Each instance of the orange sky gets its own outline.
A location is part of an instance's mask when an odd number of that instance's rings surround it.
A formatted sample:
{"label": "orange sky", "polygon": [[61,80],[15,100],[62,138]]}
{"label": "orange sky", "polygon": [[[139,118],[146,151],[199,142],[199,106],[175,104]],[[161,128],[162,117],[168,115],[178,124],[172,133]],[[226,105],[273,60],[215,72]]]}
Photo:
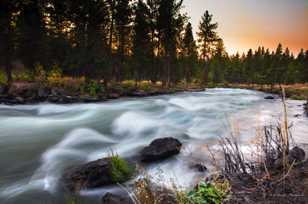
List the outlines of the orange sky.
{"label": "orange sky", "polygon": [[278,43],[282,43],[284,47],[289,47],[296,55],[301,48],[308,49],[308,0],[184,0],[184,9],[188,14],[196,32],[201,17],[205,10],[209,10],[214,16],[214,21],[218,22],[219,26],[218,33],[224,40],[227,51],[232,55],[238,51],[241,53],[251,48],[255,49],[259,46],[263,46],[272,50],[273,50],[277,47]]}

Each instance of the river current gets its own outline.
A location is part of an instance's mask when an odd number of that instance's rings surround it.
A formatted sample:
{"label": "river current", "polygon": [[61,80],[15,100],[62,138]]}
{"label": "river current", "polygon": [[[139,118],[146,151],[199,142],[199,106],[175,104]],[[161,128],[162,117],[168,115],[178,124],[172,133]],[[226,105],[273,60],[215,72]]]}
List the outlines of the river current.
{"label": "river current", "polygon": [[[103,103],[87,104],[57,105],[44,103],[36,105],[20,105],[12,106],[0,105],[0,203],[26,204],[31,203],[65,203],[65,196],[58,186],[58,180],[64,169],[73,165],[95,160],[115,153],[126,158],[134,156],[146,145],[156,138],[165,137],[176,137],[184,144],[181,154],[166,161],[151,165],[146,167],[147,173],[155,179],[166,182],[174,182],[184,187],[192,185],[200,174],[190,168],[192,160],[210,165],[208,156],[204,153],[208,147],[215,149],[219,138],[230,134],[232,127],[236,126],[240,135],[239,139],[245,145],[256,133],[258,128],[265,124],[276,123],[282,116],[282,104],[280,99],[272,100],[263,99],[267,94],[255,91],[238,89],[207,89],[206,91],[193,93],[189,92],[145,98],[125,98]],[[293,138],[300,143],[308,143],[308,118],[303,115],[303,101],[287,100],[288,116],[292,125]],[[96,203],[102,194],[114,187],[109,187],[92,191],[82,192],[80,196],[87,202]]]}

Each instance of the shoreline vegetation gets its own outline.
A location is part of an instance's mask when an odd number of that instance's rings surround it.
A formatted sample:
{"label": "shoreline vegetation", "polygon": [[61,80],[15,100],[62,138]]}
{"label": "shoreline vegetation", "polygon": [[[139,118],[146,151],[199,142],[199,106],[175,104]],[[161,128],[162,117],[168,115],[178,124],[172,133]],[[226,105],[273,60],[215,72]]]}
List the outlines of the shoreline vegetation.
{"label": "shoreline vegetation", "polygon": [[286,98],[297,100],[304,100],[308,101],[308,84],[271,85],[227,83],[221,84],[210,84],[206,86],[199,83],[188,83],[182,82],[170,87],[164,87],[161,82],[153,83],[149,81],[145,81],[137,82],[133,80],[128,80],[120,82],[114,82],[110,84],[108,90],[104,89],[104,84],[98,81],[91,80],[86,82],[84,78],[75,79],[68,77],[59,77],[46,83],[21,81],[12,83],[9,89],[6,85],[0,85],[0,104],[13,105],[33,104],[46,102],[60,104],[85,103],[91,103],[102,102],[125,97],[144,97],[177,93],[182,92],[195,92],[204,91],[208,88],[234,88],[255,90],[271,94],[280,95],[283,87],[285,90]]}

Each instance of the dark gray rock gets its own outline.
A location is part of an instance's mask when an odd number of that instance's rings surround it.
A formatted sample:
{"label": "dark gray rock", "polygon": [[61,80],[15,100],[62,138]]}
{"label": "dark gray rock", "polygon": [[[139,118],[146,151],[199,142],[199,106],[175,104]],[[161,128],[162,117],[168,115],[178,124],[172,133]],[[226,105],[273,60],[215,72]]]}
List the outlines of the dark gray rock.
{"label": "dark gray rock", "polygon": [[51,92],[49,88],[45,87],[39,87],[38,92],[37,94],[40,99],[45,99],[49,96]]}
{"label": "dark gray rock", "polygon": [[302,148],[298,147],[295,147],[289,152],[288,157],[289,163],[297,162],[301,162],[305,160],[305,152]]}
{"label": "dark gray rock", "polygon": [[51,89],[51,95],[59,96],[63,96],[66,95],[65,89],[56,87],[55,87]]}
{"label": "dark gray rock", "polygon": [[206,166],[201,163],[194,163],[196,164],[192,164],[190,167],[193,169],[197,170],[199,172],[206,172],[208,170]]}
{"label": "dark gray rock", "polygon": [[108,94],[107,98],[110,99],[116,99],[120,98],[120,94],[116,93],[112,93]]}
{"label": "dark gray rock", "polygon": [[170,157],[174,155],[179,154],[181,149],[182,145],[179,140],[178,140],[174,138],[160,138],[162,139],[157,139],[153,141],[150,145],[144,148],[141,152],[141,160],[144,162],[153,162],[162,160]]}
{"label": "dark gray rock", "polygon": [[5,93],[7,89],[8,88],[4,85],[0,84],[0,95],[6,94]]}
{"label": "dark gray rock", "polygon": [[103,197],[102,200],[102,204],[134,204],[134,203],[131,199],[127,194],[125,195],[119,195],[110,193],[106,193]]}
{"label": "dark gray rock", "polygon": [[111,158],[105,158],[103,159],[102,159],[87,163],[73,168],[67,169],[62,178],[63,183],[65,187],[69,190],[73,192],[77,192],[83,189],[91,189],[108,185],[114,184],[114,180],[113,182],[111,172],[112,171],[112,167]]}
{"label": "dark gray rock", "polygon": [[267,96],[263,98],[267,100],[271,100],[275,99],[274,96]]}

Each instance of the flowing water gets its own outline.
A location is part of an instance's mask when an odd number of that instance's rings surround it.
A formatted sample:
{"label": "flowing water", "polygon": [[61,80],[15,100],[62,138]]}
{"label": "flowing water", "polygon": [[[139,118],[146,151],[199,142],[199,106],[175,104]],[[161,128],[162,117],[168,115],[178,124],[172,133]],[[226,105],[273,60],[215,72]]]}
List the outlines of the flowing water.
{"label": "flowing water", "polygon": [[[249,90],[231,89],[208,89],[207,91],[195,93],[184,93],[145,98],[131,99],[122,99],[104,103],[90,104],[58,105],[46,104],[15,106],[0,105],[0,203],[18,203],[22,204],[43,203],[64,203],[65,197],[63,191],[59,190],[57,183],[64,169],[75,164],[79,164],[101,158],[115,152],[123,157],[131,157],[138,153],[142,147],[150,143],[153,139],[163,137],[176,137],[185,144],[181,154],[167,161],[147,166],[148,174],[166,182],[171,180],[182,186],[190,186],[199,174],[190,169],[191,161],[196,160],[208,163],[209,158],[202,153],[206,150],[205,144],[214,148],[219,137],[229,135],[232,123],[240,128],[240,139],[244,143],[251,139],[259,127],[266,123],[275,122],[281,117],[282,104],[280,100],[264,100],[264,93]],[[297,101],[287,100],[289,119],[293,124],[293,136],[297,142],[308,143],[308,120],[303,115],[303,101]],[[111,189],[112,187],[81,193],[81,197],[85,199],[85,203],[97,203],[102,193]],[[297,113],[302,115],[296,117]]]}

